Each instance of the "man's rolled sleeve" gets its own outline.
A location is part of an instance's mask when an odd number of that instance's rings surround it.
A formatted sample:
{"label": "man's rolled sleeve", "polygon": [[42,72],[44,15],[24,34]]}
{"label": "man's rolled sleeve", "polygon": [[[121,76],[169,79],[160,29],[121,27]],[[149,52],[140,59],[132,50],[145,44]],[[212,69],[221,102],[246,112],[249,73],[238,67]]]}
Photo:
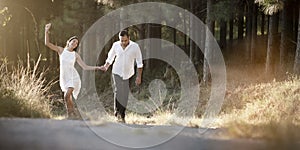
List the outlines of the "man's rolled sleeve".
{"label": "man's rolled sleeve", "polygon": [[137,48],[137,53],[136,60],[137,68],[143,68],[143,63],[141,51],[138,45]]}

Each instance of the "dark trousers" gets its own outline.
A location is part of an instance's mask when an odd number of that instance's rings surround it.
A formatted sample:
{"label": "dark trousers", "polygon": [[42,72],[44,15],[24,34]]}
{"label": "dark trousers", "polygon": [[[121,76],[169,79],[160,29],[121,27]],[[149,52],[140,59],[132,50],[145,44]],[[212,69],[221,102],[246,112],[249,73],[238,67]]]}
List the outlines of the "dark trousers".
{"label": "dark trousers", "polygon": [[125,113],[127,105],[129,92],[129,79],[125,80],[124,80],[118,75],[114,74],[112,76],[112,85],[114,93],[114,108],[115,114],[121,115],[122,118],[125,118]]}

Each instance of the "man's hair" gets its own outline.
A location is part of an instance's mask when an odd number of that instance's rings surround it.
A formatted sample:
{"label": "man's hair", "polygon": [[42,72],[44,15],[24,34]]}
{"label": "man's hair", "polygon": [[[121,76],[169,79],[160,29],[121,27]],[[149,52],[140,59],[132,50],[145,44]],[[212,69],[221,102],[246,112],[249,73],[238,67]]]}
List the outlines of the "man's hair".
{"label": "man's hair", "polygon": [[129,37],[128,31],[126,30],[122,30],[119,34],[120,37],[126,36]]}

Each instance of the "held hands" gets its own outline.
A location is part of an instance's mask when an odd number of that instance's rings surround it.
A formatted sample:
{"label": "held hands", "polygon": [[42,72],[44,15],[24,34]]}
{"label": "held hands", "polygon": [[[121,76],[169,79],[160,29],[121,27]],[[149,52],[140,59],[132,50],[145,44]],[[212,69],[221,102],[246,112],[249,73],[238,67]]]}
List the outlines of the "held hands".
{"label": "held hands", "polygon": [[[99,67],[96,68],[98,68],[104,72],[106,72],[108,70],[109,66],[110,65],[105,65],[107,64],[103,65]],[[138,87],[141,83],[141,77],[139,76],[138,75],[135,82]]]}
{"label": "held hands", "polygon": [[103,65],[98,68],[104,72],[106,72],[108,69],[109,68],[104,66],[106,65]]}

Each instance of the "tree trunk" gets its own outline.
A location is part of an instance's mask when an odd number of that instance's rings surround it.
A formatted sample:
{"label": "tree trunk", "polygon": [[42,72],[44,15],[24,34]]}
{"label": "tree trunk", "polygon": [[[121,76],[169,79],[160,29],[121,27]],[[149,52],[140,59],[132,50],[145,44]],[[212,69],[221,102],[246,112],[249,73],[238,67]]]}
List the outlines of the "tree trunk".
{"label": "tree trunk", "polygon": [[250,0],[247,8],[247,12],[246,25],[246,48],[245,57],[246,61],[251,63],[251,50],[252,48],[251,49],[252,44],[251,46],[252,40],[252,30],[253,12],[254,14],[253,10],[254,0]]}
{"label": "tree trunk", "polygon": [[[229,24],[229,45],[231,46],[233,42],[234,34],[234,21],[235,15],[234,17],[235,13],[236,12],[232,12],[230,15]],[[231,10],[234,10],[237,5],[238,4],[234,3],[235,4],[230,6]],[[229,49],[231,49],[230,47]]]}
{"label": "tree trunk", "polygon": [[234,20],[232,19],[230,19],[229,24],[229,39],[230,45],[231,45],[233,41],[234,29]]}
{"label": "tree trunk", "polygon": [[[184,50],[185,52],[189,52],[190,49],[188,49],[188,45],[187,36],[188,35],[184,34]],[[187,16],[185,15],[183,15],[184,22],[183,29],[185,33],[189,33],[187,31],[187,26],[186,22],[188,22],[186,20]]]}
{"label": "tree trunk", "polygon": [[[172,56],[170,57],[175,58],[175,49],[177,45],[177,30],[174,28],[172,28],[173,32],[173,45],[174,43],[173,48]],[[171,59],[173,60],[172,61],[177,61],[175,60]],[[174,62],[172,62],[172,63],[173,63]]]}
{"label": "tree trunk", "polygon": [[[298,26],[298,34],[297,45],[295,58],[294,65],[294,69],[293,69],[295,74],[300,75],[300,7],[299,8],[299,16],[298,23],[299,21]],[[300,2],[299,5],[300,6]]]}
{"label": "tree trunk", "polygon": [[262,11],[261,13],[261,35],[264,35],[265,33],[265,15]]}
{"label": "tree trunk", "polygon": [[[151,42],[148,41],[144,42],[144,49],[146,53],[145,52],[145,56],[142,57],[150,58],[150,53],[151,55],[150,50],[150,43]],[[150,38],[150,26],[151,26],[150,24],[146,24],[146,38],[145,36],[146,40],[148,38]],[[148,59],[144,61],[145,65],[144,65],[145,67],[143,68],[150,68],[150,59]]]}
{"label": "tree trunk", "polygon": [[288,50],[291,49],[291,45],[289,41],[290,37],[292,40],[293,25],[292,18],[293,20],[292,15],[289,11],[293,9],[290,7],[290,3],[286,1],[284,1],[284,8],[282,12],[282,26],[281,35],[280,52],[280,71],[284,73],[286,70],[284,69],[288,67],[284,66],[287,64],[287,58]]}
{"label": "tree trunk", "polygon": [[[197,33],[193,33],[196,32],[191,30],[194,28],[194,21],[192,15],[193,14],[195,13],[194,6],[195,8],[194,4],[195,5],[193,2],[195,1],[191,0],[190,1],[190,10],[192,13],[191,15],[190,13],[189,20],[189,31],[190,37],[192,37]],[[189,56],[192,61],[193,57],[193,54],[195,50],[195,46],[196,47],[193,41],[194,40],[189,40]]]}
{"label": "tree trunk", "polygon": [[4,56],[7,56],[7,38],[5,37],[1,37],[2,41],[1,39],[1,46],[2,50],[1,54]]}
{"label": "tree trunk", "polygon": [[298,37],[298,30],[299,16],[300,16],[299,13],[300,5],[299,7],[300,3],[298,0],[297,3],[295,5],[299,6],[297,7],[293,7],[294,9],[294,14],[293,12],[294,16],[294,27],[293,31],[294,29],[294,34],[293,35],[294,41],[296,41]]}
{"label": "tree trunk", "polygon": [[21,48],[22,52],[21,50],[22,56],[21,55],[22,58],[20,59],[25,60],[26,60],[27,54],[26,46],[26,42],[27,38],[26,40],[27,29],[28,30],[26,26],[26,24],[23,25],[21,31],[22,29],[21,36],[19,37],[23,37],[21,39]]}
{"label": "tree trunk", "polygon": [[251,39],[252,37],[251,41],[251,45],[250,56],[251,63],[254,63],[255,59],[256,42],[257,36],[257,13],[258,9],[257,5],[254,5],[253,8],[252,28]]}
{"label": "tree trunk", "polygon": [[267,17],[267,32],[266,30],[267,35],[268,35],[270,31],[269,30],[270,22],[270,18],[271,18],[269,14]]}
{"label": "tree trunk", "polygon": [[[150,24],[150,38],[162,39],[161,38],[161,28],[162,26],[158,24]],[[152,50],[160,50],[161,48],[161,42],[158,41],[158,44],[154,45],[150,43],[150,47],[150,53],[153,53],[153,51],[151,51]],[[152,63],[150,60],[151,65],[150,63],[150,67],[157,67],[155,66],[160,64],[154,64],[152,60]],[[157,56],[156,53],[155,56]]]}
{"label": "tree trunk", "polygon": [[[197,69],[198,67],[199,69],[200,62],[202,58],[201,57],[202,52],[201,51],[200,46],[201,48],[201,44],[199,45],[197,45],[195,44],[194,62],[194,63]],[[203,42],[203,34],[201,33],[205,33],[205,29],[204,31],[203,28],[199,26],[196,26],[195,29],[196,37],[195,35],[195,40],[201,42],[199,43]],[[202,67],[204,65],[201,65],[201,69]]]}
{"label": "tree trunk", "polygon": [[220,22],[220,45],[221,49],[224,49],[226,46],[226,42],[227,30],[227,26],[226,21],[222,19]]}
{"label": "tree trunk", "polygon": [[276,43],[279,42],[276,40],[276,36],[278,36],[278,28],[279,20],[278,13],[271,16],[270,17],[268,38],[267,55],[266,62],[266,66],[265,70],[267,75],[273,75],[275,70],[274,71],[275,67],[276,57],[277,47]]}
{"label": "tree trunk", "polygon": [[239,7],[238,10],[238,39],[243,39],[244,31],[244,4],[242,3],[237,7]]}
{"label": "tree trunk", "polygon": [[213,20],[211,20],[210,27],[209,26],[210,31],[214,36],[215,34],[215,25],[216,27],[215,23],[217,23]]}
{"label": "tree trunk", "polygon": [[207,14],[206,23],[208,27],[206,31],[206,39],[204,53],[203,76],[203,80],[204,84],[207,84],[209,82],[210,78],[210,72],[208,62],[208,60],[210,60],[212,56],[211,42],[212,40],[208,33],[211,31],[213,31],[212,26],[213,28],[213,22],[211,18],[212,4],[212,0],[207,0]]}
{"label": "tree trunk", "polygon": [[147,28],[146,24],[140,24],[142,25],[137,25],[138,31],[138,38],[136,39],[143,40],[139,42],[139,43],[140,48],[143,52],[145,48],[145,43],[144,39],[146,39],[146,26]]}

